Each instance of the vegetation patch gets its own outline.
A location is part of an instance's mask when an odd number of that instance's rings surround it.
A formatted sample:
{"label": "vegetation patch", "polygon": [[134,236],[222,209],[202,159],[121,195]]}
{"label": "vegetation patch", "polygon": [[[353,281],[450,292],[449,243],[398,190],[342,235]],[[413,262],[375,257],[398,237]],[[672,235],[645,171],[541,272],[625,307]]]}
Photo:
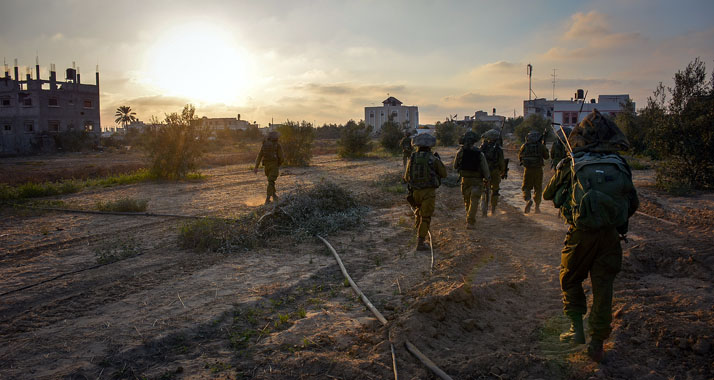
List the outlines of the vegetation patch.
{"label": "vegetation patch", "polygon": [[142,212],[146,211],[148,204],[148,200],[130,198],[126,197],[127,198],[123,198],[111,201],[100,201],[96,203],[96,209],[100,211],[115,212]]}
{"label": "vegetation patch", "polygon": [[103,242],[100,246],[95,249],[95,255],[98,264],[108,264],[132,257],[139,255],[141,252],[140,244],[133,238],[129,238],[125,239],[116,239]]}
{"label": "vegetation patch", "polygon": [[373,185],[378,188],[382,191],[390,193],[401,194],[406,194],[407,190],[403,180],[401,172],[393,172],[382,175],[378,180],[373,181]]}
{"label": "vegetation patch", "polygon": [[179,232],[179,240],[182,247],[216,252],[229,253],[237,250],[255,247],[278,235],[286,235],[297,241],[305,240],[317,234],[328,234],[337,230],[351,228],[358,225],[367,208],[360,205],[354,195],[347,190],[331,182],[322,182],[311,188],[300,188],[284,197],[278,202],[260,207],[253,212],[234,220],[222,219],[202,219],[189,222],[182,225]]}

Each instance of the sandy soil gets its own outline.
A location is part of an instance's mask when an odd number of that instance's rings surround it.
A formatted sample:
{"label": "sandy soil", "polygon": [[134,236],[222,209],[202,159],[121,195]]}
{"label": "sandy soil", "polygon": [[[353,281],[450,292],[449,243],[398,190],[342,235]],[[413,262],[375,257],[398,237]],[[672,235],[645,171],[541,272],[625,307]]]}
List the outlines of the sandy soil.
{"label": "sandy soil", "polygon": [[[542,214],[521,214],[520,169],[513,164],[510,177],[502,184],[503,203],[496,215],[478,219],[478,230],[467,232],[459,188],[441,186],[432,228],[436,263],[430,270],[431,255],[413,253],[414,236],[409,209],[401,195],[374,182],[401,170],[401,159],[342,161],[330,155],[316,157],[311,168],[286,168],[277,183],[280,193],[329,178],[352,189],[371,209],[354,230],[328,236],[355,281],[390,322],[382,327],[345,284],[334,259],[318,240],[296,244],[283,237],[263,248],[225,255],[180,249],[177,240],[180,219],[26,212],[4,209],[0,223],[0,294],[68,272],[96,265],[96,253],[106,246],[126,246],[140,251],[141,255],[0,297],[0,378],[25,379],[147,378],[378,379],[393,378],[389,338],[395,345],[401,379],[435,378],[402,345],[408,339],[455,379],[516,379],[587,378],[714,379],[713,219],[714,197],[709,193],[690,198],[670,198],[651,189],[651,172],[635,172],[643,201],[642,213],[632,218],[623,271],[616,281],[614,333],[606,345],[607,360],[598,366],[588,361],[582,348],[561,344],[557,336],[568,324],[562,315],[558,279],[559,254],[566,227],[546,202]],[[238,165],[209,169],[207,181],[184,183],[147,183],[86,191],[60,198],[71,205],[91,207],[96,201],[127,196],[149,200],[149,212],[195,215],[233,216],[248,212],[263,201],[265,179]],[[439,149],[446,162],[453,158],[454,149]]]}

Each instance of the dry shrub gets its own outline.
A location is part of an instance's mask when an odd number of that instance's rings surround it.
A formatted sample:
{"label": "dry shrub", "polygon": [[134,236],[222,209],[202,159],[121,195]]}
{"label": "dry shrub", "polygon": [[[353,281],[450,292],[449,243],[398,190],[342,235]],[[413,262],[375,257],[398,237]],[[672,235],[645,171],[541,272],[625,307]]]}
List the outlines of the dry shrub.
{"label": "dry shrub", "polygon": [[257,246],[277,236],[288,236],[296,241],[306,240],[317,234],[325,234],[357,226],[366,208],[360,205],[351,192],[331,182],[322,182],[311,188],[299,188],[281,199],[276,203],[259,207],[255,211],[234,220],[207,218],[186,223],[180,228],[179,239],[182,247],[217,252],[228,253]]}
{"label": "dry shrub", "polygon": [[295,166],[308,166],[312,157],[312,144],[314,140],[314,129],[310,123],[303,121],[299,123],[288,120],[276,129],[280,135],[280,143],[282,147],[284,156],[284,161],[286,165]]}
{"label": "dry shrub", "polygon": [[127,197],[111,201],[100,201],[96,203],[96,209],[100,211],[115,212],[142,212],[146,211],[148,204],[148,200],[139,200],[132,198]]}

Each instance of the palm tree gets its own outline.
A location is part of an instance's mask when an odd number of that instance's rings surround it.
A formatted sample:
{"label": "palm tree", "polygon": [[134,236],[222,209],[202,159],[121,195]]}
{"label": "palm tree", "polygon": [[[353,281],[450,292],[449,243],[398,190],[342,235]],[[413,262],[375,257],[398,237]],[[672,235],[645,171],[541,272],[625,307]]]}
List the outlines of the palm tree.
{"label": "palm tree", "polygon": [[115,122],[121,124],[125,128],[130,123],[139,120],[135,117],[136,113],[131,111],[131,108],[128,106],[121,106],[117,108],[115,115],[116,117]]}

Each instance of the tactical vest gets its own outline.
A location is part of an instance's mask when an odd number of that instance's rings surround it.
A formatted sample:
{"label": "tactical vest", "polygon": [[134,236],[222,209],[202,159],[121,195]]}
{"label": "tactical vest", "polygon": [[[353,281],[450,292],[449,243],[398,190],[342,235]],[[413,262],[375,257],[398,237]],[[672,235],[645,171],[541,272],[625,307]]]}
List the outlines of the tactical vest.
{"label": "tactical vest", "polygon": [[539,142],[530,142],[525,144],[524,149],[522,156],[521,162],[523,166],[527,168],[541,167],[545,164],[542,157],[541,146],[542,144]]}
{"label": "tactical vest", "polygon": [[278,155],[278,142],[273,141],[269,140],[265,140],[262,145],[263,159],[263,163],[268,162],[279,162]]}
{"label": "tactical vest", "polygon": [[626,224],[629,217],[629,200],[628,196],[634,189],[631,172],[627,163],[617,154],[579,153],[574,155],[574,164],[570,168],[572,176],[572,186],[570,204],[572,212],[572,222],[575,227],[585,230],[595,230],[605,228],[617,228]]}
{"label": "tactical vest", "polygon": [[459,170],[480,171],[481,156],[481,152],[478,148],[472,147],[464,147],[462,151],[462,156]]}
{"label": "tactical vest", "polygon": [[497,168],[500,156],[501,147],[495,142],[483,142],[480,148],[481,151],[484,155],[488,164],[489,170],[492,171]]}
{"label": "tactical vest", "polygon": [[406,137],[402,139],[401,144],[402,150],[405,152],[412,152],[413,148],[412,149],[411,138],[408,138]]}
{"label": "tactical vest", "polygon": [[436,157],[430,152],[416,152],[411,155],[410,161],[411,161],[409,174],[410,184],[414,189],[437,188],[440,186],[440,179],[435,169],[435,163]]}

